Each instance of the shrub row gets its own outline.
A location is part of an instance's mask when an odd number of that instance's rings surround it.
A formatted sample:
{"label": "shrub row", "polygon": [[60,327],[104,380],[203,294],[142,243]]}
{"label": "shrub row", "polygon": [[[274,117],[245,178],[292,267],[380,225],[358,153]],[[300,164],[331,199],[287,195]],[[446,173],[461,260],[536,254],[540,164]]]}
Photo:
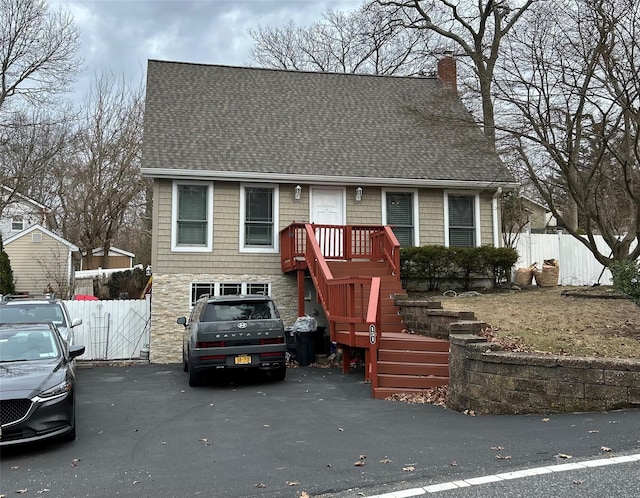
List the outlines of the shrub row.
{"label": "shrub row", "polygon": [[518,259],[518,254],[516,250],[511,248],[498,248],[491,246],[453,248],[435,245],[428,245],[419,247],[407,247],[401,249],[401,278],[405,288],[416,286],[426,286],[427,290],[433,291],[438,290],[440,283],[444,281],[459,281],[465,289],[469,289],[473,277],[490,279],[494,287],[510,279],[511,270]]}

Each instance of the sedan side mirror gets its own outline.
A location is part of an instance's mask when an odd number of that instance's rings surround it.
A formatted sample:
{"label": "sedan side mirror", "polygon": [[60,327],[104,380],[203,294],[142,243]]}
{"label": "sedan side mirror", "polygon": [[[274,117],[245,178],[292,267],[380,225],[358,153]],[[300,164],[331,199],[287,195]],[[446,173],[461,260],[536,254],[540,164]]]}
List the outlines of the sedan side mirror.
{"label": "sedan side mirror", "polygon": [[186,317],[180,317],[177,319],[177,323],[182,325],[186,327]]}

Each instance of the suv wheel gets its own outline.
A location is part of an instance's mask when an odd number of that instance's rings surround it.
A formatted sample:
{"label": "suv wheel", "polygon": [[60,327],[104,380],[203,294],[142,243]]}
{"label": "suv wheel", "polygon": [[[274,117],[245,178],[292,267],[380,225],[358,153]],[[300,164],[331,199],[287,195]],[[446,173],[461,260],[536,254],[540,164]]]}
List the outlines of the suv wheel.
{"label": "suv wheel", "polygon": [[188,382],[190,387],[196,387],[201,385],[201,375],[192,368],[188,368],[189,376],[189,380]]}
{"label": "suv wheel", "polygon": [[286,370],[286,365],[283,364],[277,369],[271,371],[271,376],[273,380],[277,381],[281,381],[285,380],[287,368]]}

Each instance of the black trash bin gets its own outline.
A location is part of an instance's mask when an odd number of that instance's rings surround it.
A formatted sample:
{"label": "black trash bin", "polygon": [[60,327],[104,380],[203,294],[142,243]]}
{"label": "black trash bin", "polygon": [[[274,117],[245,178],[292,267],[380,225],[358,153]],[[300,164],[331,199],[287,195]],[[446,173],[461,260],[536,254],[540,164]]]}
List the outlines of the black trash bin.
{"label": "black trash bin", "polygon": [[307,366],[312,363],[315,363],[316,351],[316,340],[317,324],[316,319],[308,315],[297,318],[292,328],[295,335],[297,363],[301,366]]}
{"label": "black trash bin", "polygon": [[296,355],[299,366],[307,366],[315,362],[316,352],[316,331],[310,331],[306,332],[296,332]]}

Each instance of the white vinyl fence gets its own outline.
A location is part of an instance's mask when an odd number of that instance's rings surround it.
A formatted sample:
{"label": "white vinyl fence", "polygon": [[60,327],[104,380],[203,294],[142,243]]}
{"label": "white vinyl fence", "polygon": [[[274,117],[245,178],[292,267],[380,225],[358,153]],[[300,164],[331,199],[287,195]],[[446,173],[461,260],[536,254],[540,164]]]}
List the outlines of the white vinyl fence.
{"label": "white vinyl fence", "polygon": [[86,349],[80,360],[110,360],[139,358],[141,349],[148,347],[150,340],[150,328],[151,302],[149,298],[142,300],[106,300],[92,301],[66,300],[65,303],[69,311],[71,318],[82,318],[82,325],[74,328],[74,343],[84,345]]}
{"label": "white vinyl fence", "polygon": [[[582,243],[569,234],[559,232],[555,234],[535,234],[521,233],[518,239],[516,249],[520,256],[515,268],[526,267],[537,262],[539,270],[544,260],[555,259],[559,262],[559,284],[569,286],[592,285],[598,283],[604,285],[612,285],[612,279],[610,271],[602,266]],[[595,237],[600,252],[608,256],[611,251],[600,235]]]}

